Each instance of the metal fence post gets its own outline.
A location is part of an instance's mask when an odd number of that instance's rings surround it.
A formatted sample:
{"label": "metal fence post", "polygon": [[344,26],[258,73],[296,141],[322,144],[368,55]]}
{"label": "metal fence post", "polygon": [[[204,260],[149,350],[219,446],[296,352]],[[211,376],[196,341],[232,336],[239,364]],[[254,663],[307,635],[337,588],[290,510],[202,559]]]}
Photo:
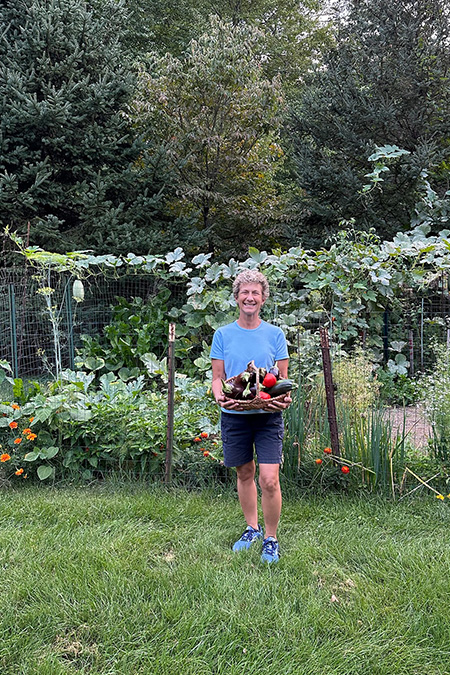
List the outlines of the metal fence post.
{"label": "metal fence post", "polygon": [[332,377],[332,370],[328,332],[326,328],[320,326],[320,337],[324,377],[330,434],[331,445],[334,457],[340,457],[339,439],[334,392],[334,385]]}
{"label": "metal fence post", "polygon": [[65,289],[65,304],[66,308],[67,330],[68,341],[69,359],[69,368],[74,371],[75,367],[74,341],[73,336],[73,319],[72,296],[70,286],[69,279],[66,284]]}
{"label": "metal fence post", "polygon": [[165,483],[169,484],[171,479],[173,446],[174,424],[174,375],[175,375],[174,360],[175,324],[170,322],[169,327],[168,360],[168,396],[167,419],[166,451],[165,460]]}
{"label": "metal fence post", "polygon": [[386,308],[383,314],[383,334],[382,338],[383,344],[383,357],[384,365],[388,364],[389,356],[389,312],[387,308]]}
{"label": "metal fence post", "polygon": [[413,376],[415,368],[414,367],[414,334],[412,329],[411,327],[408,331],[408,347],[409,351],[410,367],[410,375]]}
{"label": "metal fence post", "polygon": [[9,302],[10,331],[11,337],[11,355],[13,374],[16,379],[18,376],[18,361],[17,338],[16,320],[16,316],[15,293],[13,284],[9,284],[8,288]]}

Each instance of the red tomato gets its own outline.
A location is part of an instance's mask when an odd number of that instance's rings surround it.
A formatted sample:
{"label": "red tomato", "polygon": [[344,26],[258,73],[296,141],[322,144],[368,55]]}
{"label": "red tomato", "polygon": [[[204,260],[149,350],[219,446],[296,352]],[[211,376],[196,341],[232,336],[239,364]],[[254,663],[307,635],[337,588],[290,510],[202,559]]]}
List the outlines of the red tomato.
{"label": "red tomato", "polygon": [[261,399],[266,399],[266,400],[271,398],[270,394],[267,392],[261,391],[259,394],[259,395]]}

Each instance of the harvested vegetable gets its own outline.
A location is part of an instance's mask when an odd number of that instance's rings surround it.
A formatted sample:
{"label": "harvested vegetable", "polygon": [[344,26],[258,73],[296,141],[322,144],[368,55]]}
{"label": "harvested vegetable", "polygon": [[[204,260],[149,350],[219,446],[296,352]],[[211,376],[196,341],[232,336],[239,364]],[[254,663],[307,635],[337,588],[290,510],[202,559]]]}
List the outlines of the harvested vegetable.
{"label": "harvested vegetable", "polygon": [[279,380],[275,385],[271,387],[268,391],[271,397],[275,397],[280,395],[285,394],[292,390],[293,386],[293,382],[287,378],[283,380]]}
{"label": "harvested vegetable", "polygon": [[271,373],[267,373],[262,382],[262,386],[267,388],[269,389],[275,385],[277,381],[277,379],[275,375]]}

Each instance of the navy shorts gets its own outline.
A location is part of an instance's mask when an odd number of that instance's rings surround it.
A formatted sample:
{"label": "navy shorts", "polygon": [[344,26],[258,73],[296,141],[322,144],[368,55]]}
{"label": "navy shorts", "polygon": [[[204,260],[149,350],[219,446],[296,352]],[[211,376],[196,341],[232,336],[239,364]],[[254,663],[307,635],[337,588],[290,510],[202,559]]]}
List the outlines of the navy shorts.
{"label": "navy shorts", "polygon": [[258,464],[282,464],[282,450],[284,431],[282,412],[247,414],[234,414],[221,412],[221,429],[224,459],[225,466],[230,467],[240,466],[253,460],[255,447]]}

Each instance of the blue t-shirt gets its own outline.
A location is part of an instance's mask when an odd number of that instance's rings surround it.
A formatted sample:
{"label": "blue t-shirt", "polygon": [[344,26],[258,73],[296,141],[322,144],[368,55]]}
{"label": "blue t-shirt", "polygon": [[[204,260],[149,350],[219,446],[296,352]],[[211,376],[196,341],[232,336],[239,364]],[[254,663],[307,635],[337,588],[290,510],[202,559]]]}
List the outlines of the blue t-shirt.
{"label": "blue t-shirt", "polygon": [[[237,321],[219,328],[214,334],[210,355],[211,359],[223,360],[227,379],[237,375],[244,371],[250,361],[254,361],[256,367],[268,370],[278,361],[289,358],[286,341],[283,331],[279,328],[262,320],[259,326],[254,329],[247,329],[240,327]],[[245,414],[250,411],[240,411]],[[239,412],[227,410],[226,412]]]}

